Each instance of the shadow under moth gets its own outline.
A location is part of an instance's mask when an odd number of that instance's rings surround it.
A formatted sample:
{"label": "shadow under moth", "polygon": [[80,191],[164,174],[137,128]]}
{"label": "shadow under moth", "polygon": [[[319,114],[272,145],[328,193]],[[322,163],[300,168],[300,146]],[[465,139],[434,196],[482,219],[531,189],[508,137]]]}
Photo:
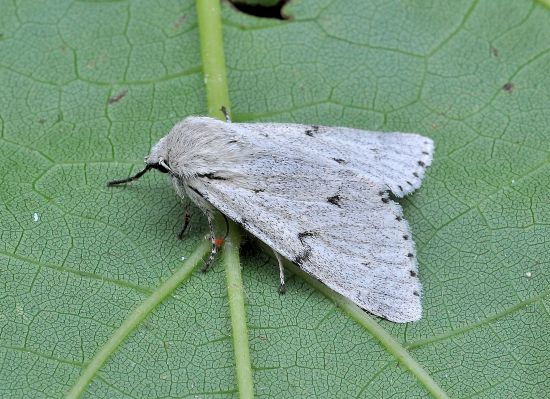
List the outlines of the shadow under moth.
{"label": "shadow under moth", "polygon": [[178,196],[190,198],[206,215],[211,229],[212,251],[205,267],[210,264],[223,241],[215,236],[212,220],[217,210],[272,248],[279,262],[281,285],[284,290],[283,257],[295,263],[302,269],[367,311],[394,322],[418,321],[422,316],[421,291],[414,243],[400,205],[389,197],[390,192],[399,199],[420,187],[426,168],[430,165],[434,148],[432,140],[416,134],[372,132],[349,128],[281,123],[230,123],[207,117],[189,117],[179,123],[154,146],[143,170],[130,178],[108,182],[109,187],[138,179],[151,168],[169,174]]}

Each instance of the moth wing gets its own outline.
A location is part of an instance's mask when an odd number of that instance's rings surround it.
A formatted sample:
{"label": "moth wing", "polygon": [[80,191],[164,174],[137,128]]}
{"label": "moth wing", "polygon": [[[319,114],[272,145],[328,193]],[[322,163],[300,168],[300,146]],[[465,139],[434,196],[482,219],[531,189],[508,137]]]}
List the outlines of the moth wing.
{"label": "moth wing", "polygon": [[302,159],[272,156],[255,159],[249,167],[249,173],[237,179],[216,179],[200,178],[189,181],[190,187],[223,213],[282,255],[325,284],[370,312],[395,322],[415,321],[421,318],[421,287],[419,279],[414,245],[400,205],[390,200],[381,187],[350,170],[331,167]]}
{"label": "moth wing", "polygon": [[427,166],[431,164],[434,147],[433,140],[416,134],[395,132],[391,133],[376,132],[342,127],[316,126],[295,124],[272,123],[239,123],[232,126],[238,126],[238,132],[256,145],[275,151],[292,154],[305,153],[339,165],[340,167],[350,169],[389,190],[400,198],[419,188]]}

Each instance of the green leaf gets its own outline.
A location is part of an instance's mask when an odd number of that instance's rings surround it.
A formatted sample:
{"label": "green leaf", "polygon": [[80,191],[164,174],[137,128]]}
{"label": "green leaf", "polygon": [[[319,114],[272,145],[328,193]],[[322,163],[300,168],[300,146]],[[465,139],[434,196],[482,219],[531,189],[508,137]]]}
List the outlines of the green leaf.
{"label": "green leaf", "polygon": [[[290,21],[253,18],[222,4],[226,66],[234,121],[262,120],[328,124],[387,131],[412,131],[432,137],[436,143],[435,159],[420,191],[402,201],[417,247],[424,293],[424,319],[404,326],[378,319],[370,328],[346,303],[326,299],[324,290],[296,273],[288,278],[288,294],[279,297],[277,262],[259,251],[241,254],[254,388],[257,397],[423,397],[437,395],[437,385],[450,397],[546,397],[550,384],[546,374],[549,355],[550,150],[549,117],[550,13],[539,1],[331,1],[295,0],[284,7]],[[0,7],[0,239],[0,397],[61,397],[71,389],[84,369],[140,306],[144,305],[204,245],[206,221],[195,208],[189,234],[183,242],[176,239],[184,210],[164,176],[151,173],[127,187],[107,189],[104,182],[138,170],[151,146],[184,116],[208,113],[195,2],[1,2]],[[195,272],[161,304],[154,307],[121,345],[117,343],[85,392],[85,397],[234,397],[239,396],[226,285],[221,261],[205,274]]]}

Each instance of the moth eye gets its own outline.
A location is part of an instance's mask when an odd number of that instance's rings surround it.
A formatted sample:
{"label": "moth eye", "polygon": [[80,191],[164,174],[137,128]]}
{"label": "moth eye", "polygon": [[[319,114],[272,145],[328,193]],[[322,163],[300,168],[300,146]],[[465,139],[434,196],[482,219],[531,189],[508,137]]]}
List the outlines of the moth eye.
{"label": "moth eye", "polygon": [[163,160],[158,163],[151,166],[156,169],[162,173],[168,173],[172,170],[171,169],[167,161],[165,160]]}

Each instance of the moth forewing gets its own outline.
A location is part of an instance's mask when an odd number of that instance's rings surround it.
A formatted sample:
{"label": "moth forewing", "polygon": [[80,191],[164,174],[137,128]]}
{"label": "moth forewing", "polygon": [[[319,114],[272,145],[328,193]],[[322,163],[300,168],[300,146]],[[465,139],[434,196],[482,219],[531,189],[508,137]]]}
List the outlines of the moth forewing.
{"label": "moth forewing", "polygon": [[148,169],[155,168],[170,174],[178,195],[187,196],[209,215],[215,208],[271,247],[275,252],[292,261],[309,273],[365,310],[395,322],[415,321],[421,318],[421,289],[413,240],[400,206],[388,196],[390,191],[400,198],[419,187],[426,168],[432,161],[433,141],[415,134],[371,132],[347,128],[289,124],[263,123],[252,124],[228,123],[205,117],[190,117],[179,123],[153,149],[146,161]]}

